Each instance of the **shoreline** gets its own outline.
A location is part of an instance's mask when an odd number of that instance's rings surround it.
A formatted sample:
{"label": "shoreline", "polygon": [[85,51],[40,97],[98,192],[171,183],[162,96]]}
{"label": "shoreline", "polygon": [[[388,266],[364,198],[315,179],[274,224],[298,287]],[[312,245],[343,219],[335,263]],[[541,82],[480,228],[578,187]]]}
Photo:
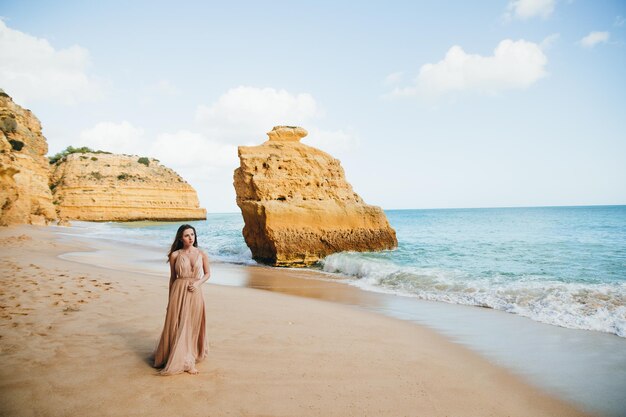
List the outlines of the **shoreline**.
{"label": "shoreline", "polygon": [[[132,271],[117,263],[118,269],[107,269],[59,258],[60,254],[87,251],[91,257],[107,264],[112,260],[78,238],[59,237],[53,229],[21,226],[2,229],[0,237],[3,247],[2,261],[5,281],[2,292],[1,376],[3,415],[63,414],[122,415],[166,415],[186,407],[191,415],[363,415],[585,415],[581,411],[549,395],[427,327],[358,308],[349,307],[320,296],[318,300],[296,297],[294,292],[324,291],[325,286],[345,287],[344,296],[359,293],[356,288],[311,280],[310,285],[286,284],[295,271],[277,272],[266,268],[214,265],[213,274],[224,273],[235,279],[271,283],[274,288],[290,288],[286,294],[215,284],[204,286],[211,351],[208,360],[199,364],[200,377],[179,376],[157,379],[147,360],[161,329],[166,300],[167,279],[156,281],[154,275]],[[118,247],[117,259],[124,259],[124,251]]]}
{"label": "shoreline", "polygon": [[[549,394],[606,416],[622,416],[626,406],[626,399],[622,394],[626,388],[626,339],[604,332],[566,328],[535,321],[527,317],[494,309],[432,301],[364,289],[351,283],[349,279],[337,279],[335,275],[316,270],[297,268],[274,268],[262,265],[233,264],[212,261],[212,267],[215,271],[211,283],[239,287],[245,287],[308,298],[319,299],[347,305],[430,328],[450,340],[479,354],[490,362],[503,367]],[[85,239],[85,243],[97,246],[97,251],[90,255],[84,252],[63,254],[63,258],[77,262],[95,264],[108,268],[149,273],[160,277],[164,275],[163,250],[152,245],[143,245],[138,241],[132,242],[124,241],[126,256],[122,259],[116,255],[120,242],[109,236]],[[82,236],[84,229],[57,228],[70,239]],[[110,263],[111,258],[119,259],[116,266]]]}

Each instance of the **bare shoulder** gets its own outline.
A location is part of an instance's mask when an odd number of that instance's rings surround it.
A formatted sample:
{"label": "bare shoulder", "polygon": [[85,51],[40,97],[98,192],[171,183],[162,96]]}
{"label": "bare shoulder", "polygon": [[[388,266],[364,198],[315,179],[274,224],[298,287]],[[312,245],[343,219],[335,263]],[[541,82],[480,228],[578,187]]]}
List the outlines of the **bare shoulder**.
{"label": "bare shoulder", "polygon": [[172,263],[176,260],[179,255],[179,250],[178,250],[171,253],[169,258],[170,262],[171,263]]}
{"label": "bare shoulder", "polygon": [[204,260],[208,262],[209,260],[208,255],[203,251],[199,249],[198,249],[203,259]]}

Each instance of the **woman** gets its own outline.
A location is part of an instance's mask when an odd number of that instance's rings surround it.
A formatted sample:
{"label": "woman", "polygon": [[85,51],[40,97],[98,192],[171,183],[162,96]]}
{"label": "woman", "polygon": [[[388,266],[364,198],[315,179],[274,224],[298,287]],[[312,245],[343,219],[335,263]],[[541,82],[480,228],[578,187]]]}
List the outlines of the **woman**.
{"label": "woman", "polygon": [[187,224],[180,226],[168,255],[170,266],[169,299],[163,331],[157,348],[154,355],[154,366],[162,369],[159,374],[170,375],[185,372],[192,374],[199,373],[194,364],[204,359],[208,353],[208,343],[205,326],[205,305],[200,286],[210,278],[209,264],[207,255],[198,248],[195,228]]}

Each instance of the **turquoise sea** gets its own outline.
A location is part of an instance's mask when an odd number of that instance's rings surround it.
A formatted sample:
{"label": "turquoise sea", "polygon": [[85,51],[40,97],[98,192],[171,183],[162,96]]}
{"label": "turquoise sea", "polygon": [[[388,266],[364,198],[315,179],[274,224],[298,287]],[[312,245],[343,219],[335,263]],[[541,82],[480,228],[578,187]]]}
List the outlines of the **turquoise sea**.
{"label": "turquoise sea", "polygon": [[[570,328],[607,332],[626,338],[626,206],[402,210],[387,210],[386,214],[398,237],[399,247],[395,250],[376,253],[340,253],[329,256],[313,268],[325,272],[328,278],[367,290],[448,303],[486,307],[524,316],[543,323]],[[199,243],[215,261],[244,264],[255,264],[242,236],[243,220],[239,213],[226,214],[209,214],[207,221],[191,222],[198,231]],[[135,222],[131,223],[84,223],[93,235],[163,248],[164,256],[180,223]]]}

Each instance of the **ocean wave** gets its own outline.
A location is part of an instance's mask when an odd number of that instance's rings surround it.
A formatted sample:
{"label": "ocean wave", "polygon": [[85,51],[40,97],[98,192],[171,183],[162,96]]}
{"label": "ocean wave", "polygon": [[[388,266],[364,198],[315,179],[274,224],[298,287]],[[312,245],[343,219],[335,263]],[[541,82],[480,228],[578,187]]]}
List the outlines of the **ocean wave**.
{"label": "ocean wave", "polygon": [[207,254],[212,258],[222,262],[246,265],[255,265],[258,263],[253,260],[251,252],[247,246],[239,244],[238,242],[220,242],[201,247],[206,250]]}
{"label": "ocean wave", "polygon": [[[165,253],[168,249],[179,225],[175,223],[149,222],[145,221],[124,223],[110,222],[72,222],[73,226],[81,229],[88,233],[90,238],[103,239],[162,249]],[[198,246],[207,253],[211,259],[221,262],[245,265],[254,265],[258,263],[252,259],[251,251],[246,245],[239,230],[234,231],[230,230],[222,231],[212,230],[210,234],[205,223],[195,225],[199,235]]]}
{"label": "ocean wave", "polygon": [[599,331],[615,334],[626,338],[626,282],[598,283],[564,282],[556,277],[529,275],[515,275],[493,271],[481,277],[474,277],[460,271],[396,265],[388,260],[365,256],[359,253],[344,252],[331,255],[321,261],[322,270],[329,273],[336,273],[353,278],[347,282],[366,290],[419,298],[427,300],[492,308],[527,317],[540,322],[569,328]]}

